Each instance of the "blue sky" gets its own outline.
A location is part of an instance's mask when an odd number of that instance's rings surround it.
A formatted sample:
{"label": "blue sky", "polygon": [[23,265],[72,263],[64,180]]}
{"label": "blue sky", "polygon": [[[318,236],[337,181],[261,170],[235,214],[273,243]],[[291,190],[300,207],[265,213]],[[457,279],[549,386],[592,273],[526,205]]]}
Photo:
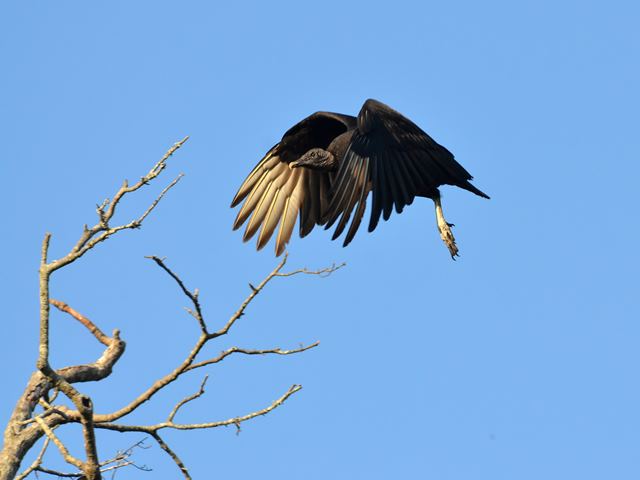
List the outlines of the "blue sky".
{"label": "blue sky", "polygon": [[[168,2],[4,2],[0,9],[2,176],[4,279],[2,294],[5,334],[0,341],[3,382],[0,416],[7,418],[35,363],[37,347],[37,264],[43,232],[52,231],[52,257],[66,253],[85,223],[94,222],[94,205],[113,193],[123,178],[136,179],[174,142],[188,134],[192,138],[170,163],[162,184],[181,171],[186,175],[139,232],[125,232],[53,278],[51,295],[71,304],[108,331],[120,327],[129,349],[108,381],[81,387],[93,396],[99,413],[116,409],[183,358],[198,332],[183,310],[187,300],[144,255],[163,255],[191,288],[198,287],[209,323],[220,326],[248,292],[247,282],[257,282],[276,264],[272,245],[258,253],[230,229],[235,213],[227,206],[244,176],[290,125],[318,109],[355,114],[367,97],[376,98],[403,112],[448,148],[475,177],[475,184],[493,197],[489,202],[451,187],[443,189],[445,214],[454,223],[462,257],[452,263],[436,231],[432,202],[420,200],[369,235],[362,230],[346,250],[322,230],[290,243],[290,267],[320,267],[344,260],[349,266],[328,279],[296,278],[275,282],[252,306],[232,335],[206,351],[211,355],[233,344],[249,348],[290,347],[321,340],[320,347],[296,357],[234,358],[209,370],[208,394],[183,410],[183,421],[217,420],[263,408],[295,382],[305,387],[279,410],[245,425],[240,436],[232,429],[165,435],[196,477],[344,479],[430,478],[443,480],[636,479],[640,476],[640,421],[638,284],[640,227],[637,214],[639,69],[638,7],[633,1],[489,2]],[[80,327],[57,312],[52,316],[54,365],[93,361],[101,351]],[[197,389],[202,374],[194,374],[156,399],[131,422],[162,421],[177,399]],[[174,466],[155,445],[136,457],[155,472],[121,471],[117,478],[179,478]],[[163,185],[157,183],[122,207],[120,219],[127,220],[146,206]],[[142,438],[107,434],[98,437],[103,457]],[[48,465],[61,466],[57,453],[51,448]]]}

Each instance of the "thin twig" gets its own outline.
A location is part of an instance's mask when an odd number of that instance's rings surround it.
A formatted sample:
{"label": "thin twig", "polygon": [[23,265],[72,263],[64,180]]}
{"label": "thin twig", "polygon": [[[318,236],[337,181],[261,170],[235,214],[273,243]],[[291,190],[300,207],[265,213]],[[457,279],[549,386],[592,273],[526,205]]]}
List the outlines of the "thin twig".
{"label": "thin twig", "polygon": [[[166,162],[189,138],[187,135],[185,138],[175,143],[151,169],[148,173],[144,176],[135,184],[129,187],[126,181],[125,181],[110,203],[105,215],[107,222],[113,217],[116,208],[121,198],[128,193],[134,192],[154,179],[166,168]],[[172,182],[163,192],[159,198],[163,196],[166,191],[178,181],[182,175]],[[157,204],[157,200],[152,206],[151,209]]]}
{"label": "thin twig", "polygon": [[180,173],[171,183],[166,186],[143,214],[137,219],[136,223],[141,224],[146,218],[155,208],[169,190],[173,187],[180,181],[184,174]]}
{"label": "thin twig", "polygon": [[211,333],[208,335],[210,339],[216,338],[223,335],[227,334],[230,329],[234,324],[244,313],[248,306],[261,291],[276,275],[284,266],[287,262],[288,254],[285,253],[284,257],[269,275],[256,287],[250,284],[251,292],[245,299],[237,310],[230,318],[224,326],[216,332]]}
{"label": "thin twig", "polygon": [[205,393],[205,387],[208,377],[206,374],[201,383],[199,390],[195,393],[184,398],[179,402],[178,402],[170,413],[167,420],[168,422],[172,422],[179,409],[187,403],[200,397]]}
{"label": "thin twig", "polygon": [[259,349],[245,349],[237,347],[232,347],[221,352],[218,356],[211,359],[192,364],[192,365],[185,370],[188,371],[212,364],[218,363],[223,360],[228,356],[235,353],[238,353],[246,355],[264,355],[268,354],[285,355],[290,355],[303,352],[316,347],[320,344],[319,340],[314,343],[306,346],[302,346],[296,349],[284,350],[278,348],[257,350]]}
{"label": "thin twig", "polygon": [[41,466],[44,455],[50,443],[50,439],[47,437],[44,441],[43,445],[38,455],[31,465],[22,473],[15,477],[15,480],[22,480],[26,478],[29,474]]}
{"label": "thin twig", "polygon": [[[122,451],[118,451],[114,457],[105,461],[101,462],[100,466],[103,467],[129,459],[133,454],[136,449],[147,449],[151,447],[146,445],[145,446],[146,437],[137,442],[126,449]],[[136,465],[137,468],[144,468],[139,466]]]}
{"label": "thin twig", "polygon": [[283,273],[279,272],[274,276],[282,277],[286,277],[293,276],[299,274],[318,275],[322,277],[326,277],[330,275],[334,272],[347,265],[344,262],[338,265],[333,264],[329,267],[317,270],[310,270],[306,268],[299,269],[289,272]]}
{"label": "thin twig", "polygon": [[[72,251],[71,255],[71,259],[65,257],[50,264],[53,270],[60,268],[82,256],[98,244],[106,240],[116,233],[123,230],[140,228],[144,220],[164,196],[169,189],[176,185],[183,176],[183,174],[179,174],[158,196],[141,216],[129,222],[129,223],[114,227],[110,227],[106,224],[101,222],[88,231],[88,239],[81,238]],[[125,194],[136,189],[125,188]],[[110,218],[108,213],[104,215],[108,222]],[[112,206],[116,204],[116,199],[114,198]],[[140,183],[141,186],[147,183]]]}
{"label": "thin twig", "polygon": [[147,258],[152,260],[169,275],[178,285],[182,291],[189,299],[193,304],[195,311],[188,310],[191,315],[197,320],[203,333],[207,335],[207,328],[203,317],[199,299],[198,290],[196,289],[193,293],[188,290],[181,279],[164,263],[164,260],[156,256],[147,256]]}
{"label": "thin twig", "polygon": [[[68,407],[60,407],[52,405],[43,398],[39,398],[38,401],[39,405],[44,409],[43,412],[36,416],[43,419],[53,414],[57,414],[64,418],[68,420],[68,416],[64,410]],[[35,417],[34,417],[27,420],[20,422],[20,425],[28,425],[36,422]]]}

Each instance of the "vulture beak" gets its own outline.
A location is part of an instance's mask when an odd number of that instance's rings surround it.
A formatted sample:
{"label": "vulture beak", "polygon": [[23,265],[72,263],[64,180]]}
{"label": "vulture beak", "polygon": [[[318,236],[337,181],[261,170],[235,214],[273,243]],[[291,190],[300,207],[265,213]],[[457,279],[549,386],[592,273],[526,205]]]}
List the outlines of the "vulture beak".
{"label": "vulture beak", "polygon": [[288,165],[290,169],[293,169],[298,167],[298,161],[293,161],[288,164]]}

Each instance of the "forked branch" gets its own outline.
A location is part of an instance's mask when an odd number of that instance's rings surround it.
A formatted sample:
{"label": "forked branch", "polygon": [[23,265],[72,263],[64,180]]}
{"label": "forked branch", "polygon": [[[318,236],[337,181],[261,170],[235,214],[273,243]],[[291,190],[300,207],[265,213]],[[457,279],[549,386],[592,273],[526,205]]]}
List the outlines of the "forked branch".
{"label": "forked branch", "polygon": [[[233,353],[242,353],[248,355],[261,355],[272,354],[287,355],[302,352],[318,346],[318,341],[308,346],[289,350],[282,350],[278,348],[258,350],[246,349],[235,347],[223,352],[216,358],[195,363],[197,356],[208,342],[222,335],[226,334],[235,323],[244,313],[247,307],[259,292],[272,280],[278,277],[287,260],[286,256],[260,283],[258,287],[254,287],[249,295],[222,328],[212,333],[208,333],[207,323],[202,311],[197,294],[190,291],[180,277],[167,266],[164,260],[158,257],[149,257],[173,279],[192,304],[196,317],[202,326],[201,332],[194,345],[185,358],[175,369],[157,380],[128,404],[120,409],[109,414],[95,414],[95,422],[101,424],[113,422],[133,412],[140,406],[149,400],[161,390],[178,379],[182,375],[187,372],[211,364],[218,363]],[[314,275],[328,274],[342,267],[341,265],[336,267],[313,271],[308,270],[292,272],[292,274],[303,273]]]}

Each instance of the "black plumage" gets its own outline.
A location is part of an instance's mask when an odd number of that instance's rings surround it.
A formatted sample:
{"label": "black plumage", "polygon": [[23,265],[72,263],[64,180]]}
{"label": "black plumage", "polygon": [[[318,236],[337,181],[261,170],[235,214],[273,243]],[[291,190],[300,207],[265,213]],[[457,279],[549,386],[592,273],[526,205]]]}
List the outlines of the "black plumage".
{"label": "black plumage", "polygon": [[379,101],[369,99],[364,103],[357,117],[329,112],[317,112],[304,119],[287,131],[280,142],[270,150],[243,182],[232,202],[232,208],[244,200],[233,226],[234,230],[239,228],[249,219],[243,239],[247,241],[260,230],[257,243],[258,250],[265,246],[279,225],[276,241],[276,255],[280,255],[289,241],[298,215],[300,236],[304,237],[317,225],[336,226],[332,239],[338,238],[347,228],[343,246],[350,243],[359,227],[365,211],[368,196],[372,191],[371,213],[368,227],[369,233],[375,229],[381,217],[388,220],[394,208],[398,214],[418,196],[430,198],[435,202],[438,229],[453,258],[459,253],[450,226],[443,217],[438,187],[445,184],[457,186],[485,198],[490,198],[470,183],[472,176],[455,160],[453,155],[407,118]]}

